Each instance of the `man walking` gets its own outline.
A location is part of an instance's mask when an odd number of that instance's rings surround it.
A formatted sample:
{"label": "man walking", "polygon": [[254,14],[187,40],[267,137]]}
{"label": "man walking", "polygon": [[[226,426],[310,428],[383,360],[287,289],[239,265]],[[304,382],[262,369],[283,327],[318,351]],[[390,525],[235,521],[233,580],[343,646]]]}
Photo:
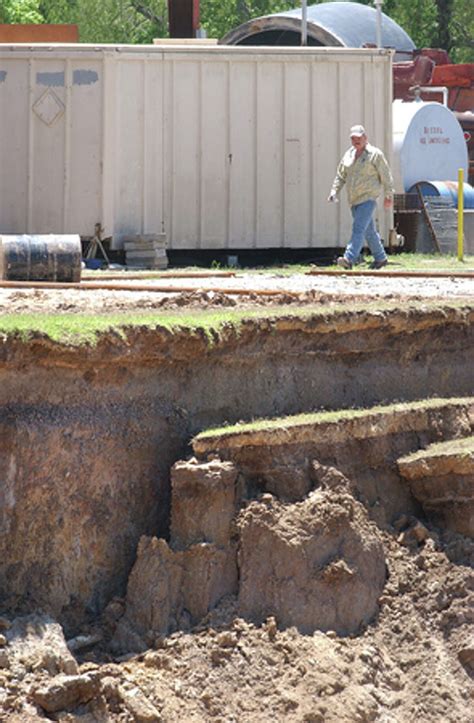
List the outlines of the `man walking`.
{"label": "man walking", "polygon": [[358,259],[366,238],[374,260],[370,268],[379,269],[387,264],[387,258],[380,237],[375,227],[373,216],[376,205],[376,200],[382,188],[384,193],[384,208],[391,208],[394,192],[392,174],[382,151],[369,143],[365,129],[362,125],[355,125],[350,129],[351,145],[339,163],[328,201],[336,201],[341,188],[346,185],[348,199],[353,219],[352,234],[343,256],[337,259],[337,265],[345,269],[351,269]]}

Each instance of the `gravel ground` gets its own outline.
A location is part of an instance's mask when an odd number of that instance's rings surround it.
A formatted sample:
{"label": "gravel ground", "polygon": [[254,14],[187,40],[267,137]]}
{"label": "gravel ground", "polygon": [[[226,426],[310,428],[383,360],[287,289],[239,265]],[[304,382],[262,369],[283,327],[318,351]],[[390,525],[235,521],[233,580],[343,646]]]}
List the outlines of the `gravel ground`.
{"label": "gravel ground", "polygon": [[[304,303],[323,302],[327,300],[344,301],[373,298],[382,300],[401,297],[414,299],[474,299],[474,279],[462,278],[422,278],[361,276],[354,274],[336,276],[318,275],[238,272],[234,277],[181,278],[139,279],[116,278],[109,280],[99,273],[84,280],[109,285],[129,285],[131,290],[113,290],[6,288],[0,288],[0,313],[107,313],[132,311],[142,309],[196,307],[235,305],[243,306],[259,304]],[[131,289],[137,286],[176,288],[176,293],[138,290]],[[281,293],[275,296],[257,296],[253,294],[261,289]],[[245,291],[249,294],[232,294],[233,290]],[[293,298],[288,295],[295,293],[299,295]]]}

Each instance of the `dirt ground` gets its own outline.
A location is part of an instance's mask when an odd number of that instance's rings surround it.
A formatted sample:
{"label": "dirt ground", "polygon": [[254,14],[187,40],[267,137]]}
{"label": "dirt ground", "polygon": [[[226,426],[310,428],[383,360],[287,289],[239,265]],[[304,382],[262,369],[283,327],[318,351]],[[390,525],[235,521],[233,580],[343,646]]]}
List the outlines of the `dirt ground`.
{"label": "dirt ground", "polygon": [[[32,653],[24,653],[22,660],[0,671],[0,720],[10,723],[30,723],[46,719],[72,723],[187,721],[245,722],[298,721],[309,723],[382,721],[386,723],[413,721],[465,723],[472,722],[474,646],[472,638],[474,581],[472,571],[474,544],[465,538],[432,530],[422,543],[394,533],[382,533],[388,575],[376,619],[358,634],[342,637],[331,631],[302,635],[295,627],[280,631],[273,616],[258,626],[238,616],[234,599],[227,599],[194,629],[156,638],[144,654],[112,657],[102,643],[77,655],[81,665],[67,675],[51,675],[43,668],[51,667],[51,651],[39,661]],[[107,623],[83,630],[84,639],[103,636]],[[109,619],[124,608],[121,600],[113,601],[107,612]]]}
{"label": "dirt ground", "polygon": [[[161,309],[237,307],[290,304],[301,305],[336,303],[374,299],[387,300],[400,298],[421,299],[466,299],[474,297],[474,280],[467,278],[393,278],[370,276],[343,275],[337,276],[313,275],[270,272],[256,274],[238,271],[234,277],[182,278],[142,279],[127,280],[126,272],[114,279],[108,280],[99,272],[86,276],[83,281],[113,285],[166,287],[177,290],[164,292],[143,290],[51,289],[0,288],[0,313],[58,313],[62,314],[85,313],[102,314]],[[257,295],[262,291],[272,291],[273,295]],[[239,294],[232,294],[232,290],[239,290]]]}
{"label": "dirt ground", "polygon": [[232,606],[222,605],[200,631],[176,634],[158,643],[158,650],[143,655],[125,665],[125,680],[148,694],[164,720],[279,721],[428,721],[472,721],[472,667],[464,668],[458,659],[473,654],[472,642],[468,640],[473,621],[473,577],[468,565],[474,562],[473,545],[454,537],[441,541],[435,536],[419,547],[406,548],[388,533],[383,540],[387,558],[389,578],[383,593],[381,610],[377,620],[360,635],[341,637],[332,632],[302,635],[294,628],[279,632],[272,617],[257,627],[233,615]]}

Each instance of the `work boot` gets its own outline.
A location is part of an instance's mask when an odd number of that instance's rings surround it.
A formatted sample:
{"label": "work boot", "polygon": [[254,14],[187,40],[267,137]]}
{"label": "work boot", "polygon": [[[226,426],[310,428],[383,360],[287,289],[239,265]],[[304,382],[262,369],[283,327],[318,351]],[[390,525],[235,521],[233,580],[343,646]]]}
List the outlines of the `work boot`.
{"label": "work boot", "polygon": [[352,263],[344,256],[340,257],[338,257],[336,263],[338,267],[349,270],[350,269],[352,269]]}
{"label": "work boot", "polygon": [[386,259],[382,259],[384,260],[374,261],[372,262],[369,267],[371,269],[380,269],[384,267],[388,264],[388,260]]}

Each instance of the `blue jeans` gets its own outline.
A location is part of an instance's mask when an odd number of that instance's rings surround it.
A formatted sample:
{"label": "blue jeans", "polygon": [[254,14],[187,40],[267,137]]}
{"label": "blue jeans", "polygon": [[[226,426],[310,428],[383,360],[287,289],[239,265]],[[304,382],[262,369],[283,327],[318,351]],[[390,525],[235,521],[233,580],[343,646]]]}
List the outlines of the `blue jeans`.
{"label": "blue jeans", "polygon": [[364,239],[366,239],[375,262],[386,260],[386,255],[379,235],[376,230],[373,218],[373,214],[376,204],[375,200],[369,200],[351,207],[351,211],[353,218],[352,234],[344,254],[347,260],[351,263],[355,263],[359,257],[364,243]]}

